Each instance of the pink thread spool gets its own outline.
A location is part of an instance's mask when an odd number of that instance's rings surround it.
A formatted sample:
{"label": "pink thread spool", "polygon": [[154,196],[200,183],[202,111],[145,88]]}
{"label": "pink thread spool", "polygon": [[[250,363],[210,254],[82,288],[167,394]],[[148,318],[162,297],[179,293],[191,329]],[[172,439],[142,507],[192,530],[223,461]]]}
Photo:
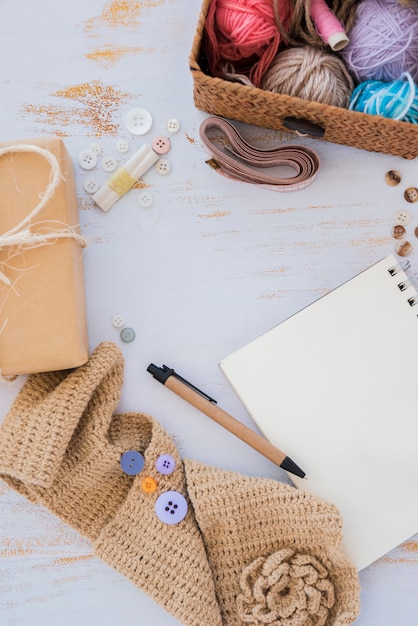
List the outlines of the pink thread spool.
{"label": "pink thread spool", "polygon": [[341,50],[348,44],[349,40],[340,21],[336,17],[332,10],[328,6],[324,0],[311,0],[311,17],[317,29],[319,36],[330,46],[332,50],[337,51]]}

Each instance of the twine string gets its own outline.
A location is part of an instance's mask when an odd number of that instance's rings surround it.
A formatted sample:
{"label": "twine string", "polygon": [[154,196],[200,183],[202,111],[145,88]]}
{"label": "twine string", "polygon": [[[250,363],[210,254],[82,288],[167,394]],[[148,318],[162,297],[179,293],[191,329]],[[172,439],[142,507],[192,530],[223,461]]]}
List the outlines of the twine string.
{"label": "twine string", "polygon": [[[50,179],[48,185],[44,191],[39,195],[40,199],[39,203],[16,225],[0,236],[0,250],[13,247],[23,247],[26,249],[32,249],[46,244],[49,242],[64,238],[72,238],[84,248],[87,244],[86,240],[76,231],[75,227],[69,226],[57,221],[55,223],[65,226],[64,228],[42,233],[33,233],[30,227],[51,224],[55,222],[33,222],[33,220],[42,210],[52,197],[62,178],[62,176],[57,158],[49,150],[30,144],[17,144],[19,145],[7,146],[0,149],[0,157],[12,153],[21,153],[32,152],[38,154],[47,160],[51,168]],[[4,272],[0,270],[0,281],[10,287],[11,281]]]}

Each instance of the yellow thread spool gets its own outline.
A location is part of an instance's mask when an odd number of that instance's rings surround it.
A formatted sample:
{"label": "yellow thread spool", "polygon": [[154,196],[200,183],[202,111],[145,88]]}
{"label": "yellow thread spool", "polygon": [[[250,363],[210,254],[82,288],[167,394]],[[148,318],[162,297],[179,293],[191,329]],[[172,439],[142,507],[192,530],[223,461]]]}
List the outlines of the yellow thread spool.
{"label": "yellow thread spool", "polygon": [[131,176],[125,167],[122,166],[110,177],[106,184],[112,190],[117,194],[121,196],[125,195],[134,185],[137,181],[137,179]]}

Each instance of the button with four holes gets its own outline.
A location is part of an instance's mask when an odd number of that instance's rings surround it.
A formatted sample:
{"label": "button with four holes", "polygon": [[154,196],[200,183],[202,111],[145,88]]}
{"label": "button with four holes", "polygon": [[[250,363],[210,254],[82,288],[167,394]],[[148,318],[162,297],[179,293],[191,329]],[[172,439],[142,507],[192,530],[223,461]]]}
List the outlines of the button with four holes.
{"label": "button with four holes", "polygon": [[186,500],[183,495],[176,491],[169,491],[160,495],[156,501],[155,506],[155,512],[160,521],[170,525],[180,523],[185,517],[188,510],[188,505]]}
{"label": "button with four holes", "polygon": [[404,197],[408,202],[413,203],[417,202],[418,200],[418,189],[414,187],[410,187],[406,189],[404,193]]}
{"label": "button with four holes", "polygon": [[121,328],[124,326],[125,322],[124,318],[120,315],[116,314],[112,319],[112,325],[116,328]]}
{"label": "button with four holes", "polygon": [[142,135],[147,133],[151,129],[152,125],[152,117],[150,113],[145,109],[137,107],[130,110],[127,114],[125,118],[125,124],[128,131],[134,135]]}
{"label": "button with four holes", "polygon": [[404,210],[400,210],[398,211],[397,211],[394,217],[395,221],[396,224],[405,225],[409,224],[411,220],[411,215],[409,211]]}
{"label": "button with four holes", "polygon": [[113,156],[107,155],[102,159],[101,164],[103,168],[106,172],[112,172],[116,169],[117,165],[117,161]]}
{"label": "button with four holes", "polygon": [[116,150],[120,153],[124,153],[128,152],[129,148],[129,144],[126,140],[122,139],[121,139],[117,142],[116,146]]}
{"label": "button with four holes", "polygon": [[175,459],[171,455],[167,454],[162,454],[157,458],[156,463],[156,468],[159,473],[163,475],[168,475],[172,474],[176,466]]}
{"label": "button with four holes", "polygon": [[153,195],[150,191],[146,190],[143,190],[138,193],[137,200],[140,206],[144,208],[146,208],[150,207],[153,203]]}
{"label": "button with four holes", "polygon": [[129,343],[133,341],[135,338],[135,332],[132,328],[128,327],[121,329],[120,336],[121,340],[125,343]]}
{"label": "button with four holes", "polygon": [[79,165],[84,169],[87,170],[93,169],[97,163],[97,155],[90,149],[86,149],[79,153],[78,158]]}
{"label": "button with four holes", "polygon": [[139,452],[135,450],[127,450],[122,456],[120,460],[120,464],[123,471],[127,474],[132,476],[137,474],[143,469],[145,462],[143,455]]}
{"label": "button with four holes", "polygon": [[161,155],[166,154],[170,151],[171,145],[170,139],[165,136],[161,135],[154,138],[151,143],[152,148],[156,153]]}
{"label": "button with four holes", "polygon": [[172,133],[176,133],[178,132],[180,128],[180,124],[178,120],[174,118],[171,118],[171,119],[167,121],[166,126],[167,130]]}
{"label": "button with four holes", "polygon": [[92,194],[96,192],[99,188],[99,184],[95,178],[89,177],[90,178],[86,178],[83,184],[84,190],[89,193]]}
{"label": "button with four holes", "polygon": [[155,165],[155,169],[159,175],[166,175],[170,173],[171,169],[171,162],[164,158],[161,159],[159,159]]}
{"label": "button with four holes", "polygon": [[102,153],[102,149],[100,144],[97,142],[95,142],[90,145],[90,150],[95,154],[98,156],[99,155]]}
{"label": "button with four holes", "polygon": [[155,492],[157,488],[157,482],[154,477],[150,476],[146,476],[141,482],[141,486],[144,492],[148,494],[151,494]]}

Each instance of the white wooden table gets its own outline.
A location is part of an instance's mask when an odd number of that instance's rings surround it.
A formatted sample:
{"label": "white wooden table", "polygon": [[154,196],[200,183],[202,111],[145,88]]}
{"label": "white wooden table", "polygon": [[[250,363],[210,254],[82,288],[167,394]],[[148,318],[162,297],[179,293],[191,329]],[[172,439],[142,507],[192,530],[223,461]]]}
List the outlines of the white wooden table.
{"label": "white wooden table", "polygon": [[[417,162],[291,136],[292,141],[312,146],[321,156],[321,170],[315,183],[301,192],[283,194],[224,179],[205,164],[206,155],[199,138],[199,126],[206,114],[194,108],[188,58],[200,5],[190,0],[91,0],[20,2],[3,0],[0,33],[1,141],[56,135],[62,136],[74,160],[83,234],[89,239],[85,263],[90,349],[106,339],[117,342],[126,357],[126,374],[120,409],[152,413],[174,437],[183,455],[228,469],[286,480],[283,472],[155,382],[145,370],[150,361],[169,364],[217,399],[220,405],[248,425],[252,422],[217,366],[221,358],[395,249],[391,231],[396,210],[411,210],[410,240],[415,248],[410,257],[413,279],[418,273],[418,243],[413,233],[418,221],[418,205],[405,205],[402,189],[418,184]],[[174,626],[177,622],[128,581],[93,556],[90,544],[42,508],[29,503],[0,483],[0,625],[111,626],[129,621],[150,626]],[[98,141],[105,153],[117,157],[116,142],[121,138],[129,140],[132,151],[164,130],[168,119],[177,118],[181,125],[168,156],[173,168],[167,177],[150,170],[143,178],[155,201],[148,209],[139,207],[134,189],[107,214],[97,208],[82,187],[87,174],[77,164],[78,153]],[[357,626],[418,625],[418,534],[360,573],[363,606]],[[131,137],[124,125],[125,112],[138,105],[153,114],[153,128],[146,137]],[[290,140],[290,135],[239,125],[243,135],[259,145]],[[119,313],[136,332],[136,341],[124,345],[110,322]],[[23,380],[0,387],[0,419],[5,415]],[[392,168],[402,172],[402,185],[392,188],[385,185],[384,174]],[[108,175],[98,165],[94,175],[103,183]]]}

